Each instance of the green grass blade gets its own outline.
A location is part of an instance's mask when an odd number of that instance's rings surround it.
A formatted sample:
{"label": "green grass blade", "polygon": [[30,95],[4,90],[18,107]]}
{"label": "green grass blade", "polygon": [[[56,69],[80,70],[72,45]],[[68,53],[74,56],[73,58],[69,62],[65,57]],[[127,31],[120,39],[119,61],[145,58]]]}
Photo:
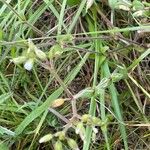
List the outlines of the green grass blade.
{"label": "green grass blade", "polygon": [[67,0],[63,0],[63,1],[60,13],[58,25],[58,30],[57,34],[60,35],[61,33],[61,29],[63,24],[63,20],[65,12],[65,8],[67,3]]}
{"label": "green grass blade", "polygon": [[[91,141],[92,128],[91,127],[87,127],[86,129],[85,142],[84,140],[83,150],[88,150],[90,145]],[[93,87],[93,88],[95,87],[97,83],[97,79],[99,68],[99,57],[100,56],[96,55],[95,56],[94,72]],[[92,116],[95,116],[96,106],[96,102],[95,97],[94,95],[91,99],[90,106],[89,114]],[[97,25],[96,18],[94,15],[95,21],[94,25],[90,20],[90,19],[87,18],[89,27],[89,31],[93,31],[97,30]],[[95,51],[98,52],[99,52],[100,46],[100,44],[98,40],[95,40],[94,44],[95,46]]]}
{"label": "green grass blade", "polygon": [[[123,122],[123,119],[120,108],[117,96],[117,92],[115,87],[113,83],[109,86],[109,90],[111,95],[112,103],[115,113],[116,116],[119,121]],[[128,145],[127,138],[126,129],[124,125],[125,124],[119,124],[121,134],[124,144],[124,146],[125,150],[128,150]],[[109,67],[107,62],[105,62],[104,65],[104,72],[105,76],[109,78],[110,76],[110,72]]]}
{"label": "green grass blade", "polygon": [[150,54],[150,48],[146,50],[139,58],[134,60],[132,64],[126,69],[131,70],[133,71],[136,67],[144,58]]}
{"label": "green grass blade", "polygon": [[[101,89],[100,96],[99,95],[100,104],[101,118],[102,121],[105,122],[106,118],[105,106],[104,108],[105,104],[105,90],[103,89]],[[107,127],[105,131],[102,131],[104,136],[107,148],[107,150],[110,150],[110,146],[108,138],[108,134]],[[102,79],[104,75],[103,74],[103,69],[104,71],[103,66],[102,64],[101,71],[101,79]]]}
{"label": "green grass blade", "polygon": [[79,18],[82,11],[85,5],[87,0],[82,0],[79,7],[77,12],[73,18],[72,20],[73,20],[71,24],[68,29],[67,33],[70,34],[72,31],[77,22],[78,18]]}

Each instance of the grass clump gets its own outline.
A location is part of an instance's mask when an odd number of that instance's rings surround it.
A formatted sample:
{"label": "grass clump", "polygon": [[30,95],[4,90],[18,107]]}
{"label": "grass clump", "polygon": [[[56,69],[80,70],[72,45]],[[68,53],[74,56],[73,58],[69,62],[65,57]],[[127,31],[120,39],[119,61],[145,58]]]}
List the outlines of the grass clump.
{"label": "grass clump", "polygon": [[149,149],[149,126],[150,88],[149,57],[150,53],[149,36],[150,27],[149,20],[150,15],[149,11],[150,5],[148,1],[142,1],[138,0],[130,1],[112,0],[104,1],[84,0],[80,1],[68,0],[38,0],[34,2],[30,0],[22,1],[0,0],[0,101],[0,149],[16,149],[20,150],[29,149],[54,149],[58,150],[67,149],[84,149],[82,150],[97,149]]}

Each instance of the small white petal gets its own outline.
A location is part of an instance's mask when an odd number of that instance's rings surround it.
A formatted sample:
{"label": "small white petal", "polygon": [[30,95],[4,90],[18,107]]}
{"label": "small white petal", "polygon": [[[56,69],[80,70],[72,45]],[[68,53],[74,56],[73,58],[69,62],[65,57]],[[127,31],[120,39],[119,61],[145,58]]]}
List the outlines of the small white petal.
{"label": "small white petal", "polygon": [[79,135],[80,129],[75,128],[77,129],[75,131],[77,135],[78,133]]}
{"label": "small white petal", "polygon": [[94,127],[92,128],[94,133],[97,134],[98,133],[98,129]]}
{"label": "small white petal", "polygon": [[34,61],[33,59],[29,59],[25,62],[24,67],[25,69],[29,71],[32,69]]}

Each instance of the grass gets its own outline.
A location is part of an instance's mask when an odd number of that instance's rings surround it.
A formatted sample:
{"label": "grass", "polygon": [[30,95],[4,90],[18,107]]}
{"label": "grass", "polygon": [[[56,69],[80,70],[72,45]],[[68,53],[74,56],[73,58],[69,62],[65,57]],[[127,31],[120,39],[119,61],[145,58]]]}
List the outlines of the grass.
{"label": "grass", "polygon": [[[88,10],[86,9],[90,2],[85,0],[79,2],[70,0],[62,0],[58,1],[50,0],[38,0],[34,2],[30,0],[23,1],[11,0],[0,0],[0,32],[0,133],[0,149],[14,149],[18,150],[31,149],[66,149],[81,149],[86,150],[95,149],[105,149],[109,150],[114,149],[149,149],[150,145],[149,137],[150,91],[149,54],[150,56],[149,37],[150,26],[149,21],[150,14],[148,10],[150,5],[148,1],[142,2],[141,1],[127,2],[119,1],[119,3],[112,1],[94,1],[92,6]],[[59,107],[53,107],[55,102]],[[30,37],[32,42],[28,42]],[[24,66],[27,66],[27,71]]]}

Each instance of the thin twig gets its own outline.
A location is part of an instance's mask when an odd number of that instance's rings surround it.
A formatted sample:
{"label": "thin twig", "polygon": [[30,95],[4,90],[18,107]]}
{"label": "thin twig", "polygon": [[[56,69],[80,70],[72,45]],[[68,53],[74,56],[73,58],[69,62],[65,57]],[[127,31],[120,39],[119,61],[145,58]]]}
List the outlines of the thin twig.
{"label": "thin twig", "polygon": [[73,115],[73,117],[76,117],[77,115],[76,100],[76,98],[75,100],[73,95],[65,85],[63,81],[61,79],[56,72],[54,68],[53,63],[51,60],[49,64],[42,64],[42,66],[49,70],[51,74],[52,74],[62,87],[68,96],[71,100]]}
{"label": "thin twig", "polygon": [[52,108],[47,109],[51,112],[63,121],[68,124],[70,121],[62,115]]}

